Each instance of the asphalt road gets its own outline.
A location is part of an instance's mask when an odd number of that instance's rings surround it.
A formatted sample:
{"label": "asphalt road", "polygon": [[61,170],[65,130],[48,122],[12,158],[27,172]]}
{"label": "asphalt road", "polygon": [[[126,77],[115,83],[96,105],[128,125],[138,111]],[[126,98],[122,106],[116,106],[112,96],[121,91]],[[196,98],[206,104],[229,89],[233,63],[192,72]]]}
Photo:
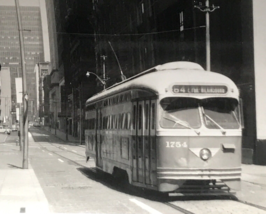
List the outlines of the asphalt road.
{"label": "asphalt road", "polygon": [[[137,188],[130,185],[118,183],[111,175],[101,173],[97,173],[94,162],[92,159],[87,163],[85,161],[85,147],[72,144],[67,144],[53,135],[51,135],[46,131],[39,128],[31,128],[31,132],[29,152],[30,163],[38,179],[48,201],[52,212],[57,213],[81,213],[130,214],[141,213],[146,214],[150,213],[157,214],[172,214],[185,213],[189,214],[198,213],[222,213],[220,214],[229,213],[239,214],[248,213],[265,213],[265,211],[259,209],[227,198],[221,198],[217,197],[209,198],[196,197],[192,198],[170,198],[162,194]],[[6,142],[11,142],[17,139],[17,131],[9,136],[1,135],[0,140],[4,137]]]}
{"label": "asphalt road", "polygon": [[[69,145],[63,144],[58,138],[46,134],[39,129],[33,128],[31,132],[35,143],[30,145],[30,162],[37,176],[50,205],[51,211],[58,213],[107,213],[124,214],[147,213],[159,213],[175,214],[180,212],[165,204],[145,198],[147,196],[136,190],[136,188],[125,187],[116,182],[110,175],[97,173],[95,167],[94,160],[91,159],[87,164],[85,160],[85,152],[84,147],[73,145]],[[150,198],[155,197],[150,195]]]}

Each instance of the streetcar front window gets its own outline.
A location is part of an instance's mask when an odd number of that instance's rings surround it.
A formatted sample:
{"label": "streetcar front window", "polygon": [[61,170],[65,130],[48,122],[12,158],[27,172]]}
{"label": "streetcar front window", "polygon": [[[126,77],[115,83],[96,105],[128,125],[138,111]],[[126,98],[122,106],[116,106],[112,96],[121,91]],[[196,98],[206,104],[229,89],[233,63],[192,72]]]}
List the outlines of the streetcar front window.
{"label": "streetcar front window", "polygon": [[163,111],[160,122],[161,127],[165,128],[176,129],[197,129],[201,127],[201,124],[199,112],[199,101],[198,99],[190,98],[163,98],[160,103],[162,108],[163,108]]}
{"label": "streetcar front window", "polygon": [[228,129],[238,129],[239,127],[239,123],[236,116],[235,111],[235,110],[237,106],[237,102],[235,99],[223,98],[211,98],[207,99],[201,100],[201,102],[203,117],[205,126],[210,129],[221,129],[219,128]]}

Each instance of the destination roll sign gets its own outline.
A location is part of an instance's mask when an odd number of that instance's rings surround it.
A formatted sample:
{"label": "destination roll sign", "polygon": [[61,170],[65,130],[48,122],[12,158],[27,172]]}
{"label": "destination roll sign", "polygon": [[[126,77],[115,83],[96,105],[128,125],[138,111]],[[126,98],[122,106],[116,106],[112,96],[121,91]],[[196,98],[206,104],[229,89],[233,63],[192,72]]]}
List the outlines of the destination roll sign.
{"label": "destination roll sign", "polygon": [[173,93],[182,93],[199,94],[226,94],[228,89],[227,88],[226,86],[218,85],[175,85],[172,87]]}

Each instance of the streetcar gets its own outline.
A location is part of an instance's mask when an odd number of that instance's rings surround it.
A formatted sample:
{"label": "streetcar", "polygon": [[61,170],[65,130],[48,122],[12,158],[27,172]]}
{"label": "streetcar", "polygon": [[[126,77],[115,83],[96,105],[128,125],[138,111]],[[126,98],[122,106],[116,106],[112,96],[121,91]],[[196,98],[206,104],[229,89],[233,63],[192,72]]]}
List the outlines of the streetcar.
{"label": "streetcar", "polygon": [[221,74],[205,70],[197,63],[181,61],[177,61],[156,66],[112,86],[93,96],[86,101],[85,119],[87,126],[85,132],[86,156],[87,162],[90,157],[94,158],[97,169],[125,179],[132,185],[167,193],[179,193],[184,194],[214,191],[233,192],[240,189],[241,167],[241,139],[242,131],[239,113],[239,90],[232,80]]}

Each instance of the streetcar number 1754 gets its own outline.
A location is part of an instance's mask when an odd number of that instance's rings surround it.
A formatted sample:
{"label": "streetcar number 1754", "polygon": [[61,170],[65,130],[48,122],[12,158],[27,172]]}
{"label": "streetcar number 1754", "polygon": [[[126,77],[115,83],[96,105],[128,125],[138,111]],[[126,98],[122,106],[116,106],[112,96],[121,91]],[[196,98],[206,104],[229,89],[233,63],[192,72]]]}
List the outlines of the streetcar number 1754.
{"label": "streetcar number 1754", "polygon": [[166,141],[166,148],[182,148],[180,147],[186,148],[187,147],[187,143],[185,142],[180,142],[170,141]]}

